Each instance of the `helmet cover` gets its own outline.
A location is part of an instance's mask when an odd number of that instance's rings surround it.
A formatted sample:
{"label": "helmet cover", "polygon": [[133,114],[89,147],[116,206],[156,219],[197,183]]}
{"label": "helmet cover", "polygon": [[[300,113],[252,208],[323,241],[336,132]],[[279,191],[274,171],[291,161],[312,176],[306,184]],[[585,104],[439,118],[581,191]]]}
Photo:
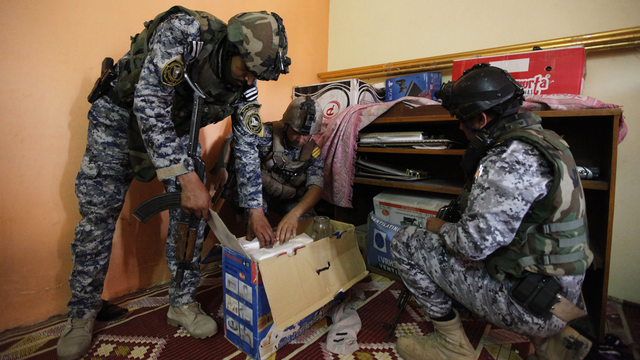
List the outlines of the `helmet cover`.
{"label": "helmet cover", "polygon": [[287,57],[288,43],[284,26],[281,18],[275,13],[270,14],[265,11],[258,12],[248,12],[237,14],[229,20],[227,31],[227,39],[238,48],[248,70],[260,80],[277,80],[280,74],[287,74],[292,60]]}
{"label": "helmet cover", "polygon": [[318,102],[310,97],[298,97],[292,101],[283,115],[282,122],[287,125],[291,126],[296,132],[305,136],[309,135],[313,135],[319,132],[321,128],[322,118],[322,108]]}

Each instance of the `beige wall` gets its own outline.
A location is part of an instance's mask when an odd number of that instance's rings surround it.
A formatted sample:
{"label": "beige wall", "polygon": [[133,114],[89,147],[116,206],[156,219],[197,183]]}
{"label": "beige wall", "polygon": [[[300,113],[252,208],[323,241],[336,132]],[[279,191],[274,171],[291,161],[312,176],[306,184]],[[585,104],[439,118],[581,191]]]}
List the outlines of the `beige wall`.
{"label": "beige wall", "polygon": [[[532,1],[510,0],[477,1],[413,0],[335,0],[331,2],[329,41],[329,71],[421,58],[591,33],[640,26],[640,0],[609,1],[605,0],[546,0]],[[590,53],[587,57],[587,75],[583,94],[593,97],[605,102],[623,106],[629,130],[628,136],[619,147],[616,198],[609,295],[640,303],[640,261],[636,258],[640,252],[640,223],[637,218],[640,208],[640,193],[635,185],[640,177],[640,168],[637,164],[640,151],[640,47],[612,52]],[[450,72],[443,72],[444,81],[450,80]]]}
{"label": "beige wall", "polygon": [[[0,78],[2,82],[0,102],[3,139],[0,144],[0,237],[0,330],[33,323],[65,312],[70,293],[67,279],[72,267],[70,245],[79,216],[74,189],[74,180],[85,148],[87,125],[86,114],[89,108],[86,97],[99,73],[102,59],[107,56],[117,59],[128,50],[129,38],[141,30],[143,23],[174,5],[175,1],[159,0],[130,1],[34,0],[5,0],[0,3]],[[318,82],[316,74],[327,70],[329,0],[258,0],[226,1],[184,0],[180,5],[209,12],[226,21],[235,14],[244,11],[266,10],[276,12],[283,17],[290,43],[291,73],[280,78],[278,82],[260,82],[259,87],[263,121],[279,120],[290,100],[293,86]],[[166,217],[154,219],[144,226],[131,216],[132,210],[141,202],[163,191],[157,180],[150,184],[134,183],[118,223],[104,296],[108,299],[131,291],[167,280],[169,276],[165,260]],[[220,138],[230,130],[229,119],[220,124],[211,126],[202,132],[206,160],[216,158],[222,143]]]}

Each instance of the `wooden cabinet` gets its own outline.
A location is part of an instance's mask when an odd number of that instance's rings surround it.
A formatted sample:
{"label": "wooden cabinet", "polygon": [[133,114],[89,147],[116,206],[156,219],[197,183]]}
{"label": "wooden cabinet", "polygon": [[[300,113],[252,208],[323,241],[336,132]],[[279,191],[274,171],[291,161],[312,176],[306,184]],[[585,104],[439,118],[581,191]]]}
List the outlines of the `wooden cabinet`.
{"label": "wooden cabinet", "polygon": [[[599,179],[582,181],[586,199],[590,244],[595,256],[594,264],[588,271],[583,289],[583,293],[589,312],[589,318],[576,325],[596,338],[604,339],[606,307],[614,207],[617,151],[617,143],[621,113],[620,109],[591,109],[563,111],[541,111],[535,112],[543,118],[542,124],[544,128],[553,130],[564,138],[569,144],[577,165],[600,168]],[[420,149],[358,147],[358,156],[366,155],[370,159],[377,159],[405,167],[427,170],[433,178],[419,181],[390,181],[356,176],[354,180],[353,209],[336,207],[335,216],[338,220],[356,224],[366,223],[368,213],[373,210],[373,197],[386,188],[402,188],[441,194],[459,194],[464,182],[464,175],[459,164],[468,142],[459,128],[459,122],[440,106],[426,106],[411,108],[399,103],[362,130],[365,132],[410,131],[422,131],[428,135],[444,135],[449,139],[461,142],[459,149],[436,150]]]}

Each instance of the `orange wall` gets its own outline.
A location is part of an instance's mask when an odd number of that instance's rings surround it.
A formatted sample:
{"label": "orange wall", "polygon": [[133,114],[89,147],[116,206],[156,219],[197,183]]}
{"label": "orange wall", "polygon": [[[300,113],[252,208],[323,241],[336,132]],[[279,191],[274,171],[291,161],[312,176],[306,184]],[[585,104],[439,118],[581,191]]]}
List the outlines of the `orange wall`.
{"label": "orange wall", "polygon": [[[74,189],[74,181],[86,144],[88,102],[86,97],[99,73],[102,59],[107,56],[117,59],[128,50],[129,37],[142,30],[142,24],[176,3],[163,0],[128,1],[34,0],[3,0],[0,4],[0,78],[2,82],[0,102],[3,135],[0,144],[1,173],[0,202],[0,331],[37,322],[65,312],[69,296],[68,279],[72,266],[70,246],[79,216]],[[259,82],[263,121],[279,120],[289,102],[293,86],[317,83],[316,73],[327,71],[329,0],[277,0],[207,1],[185,0],[180,4],[189,8],[207,11],[226,21],[235,14],[244,11],[268,10],[283,16],[289,39],[289,54],[292,59],[291,73],[281,77],[279,82]],[[163,191],[157,180],[149,184],[133,183],[117,227],[104,297],[108,299],[167,280],[169,276],[165,260],[166,217],[153,219],[145,226],[132,217],[131,212],[141,202]],[[202,137],[206,159],[211,165],[219,152],[224,134],[230,131],[229,120],[203,130]]]}

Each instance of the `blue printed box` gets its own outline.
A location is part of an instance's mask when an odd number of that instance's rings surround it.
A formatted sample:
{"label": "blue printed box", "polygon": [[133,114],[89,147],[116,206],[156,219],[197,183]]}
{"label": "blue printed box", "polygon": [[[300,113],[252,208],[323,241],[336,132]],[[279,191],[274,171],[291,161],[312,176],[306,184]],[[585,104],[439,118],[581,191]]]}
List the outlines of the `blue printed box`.
{"label": "blue printed box", "polygon": [[393,237],[400,228],[400,226],[389,223],[376,217],[372,211],[369,215],[369,239],[367,253],[367,264],[368,264],[394,274],[399,275],[390,251],[391,242]]}
{"label": "blue printed box", "polygon": [[[226,236],[220,237],[218,229],[211,227],[218,238],[224,246],[223,257],[223,282],[224,332],[227,339],[255,360],[266,359],[324,317],[334,304],[344,299],[346,290],[365,277],[368,273],[356,242],[353,225],[331,221],[334,233],[331,237],[318,240],[297,249],[291,255],[286,253],[257,262],[251,259],[231,234],[231,239]],[[300,222],[299,229],[309,234],[312,219]]]}
{"label": "blue printed box", "polygon": [[385,83],[386,93],[386,101],[392,101],[407,96],[424,97],[435,100],[434,95],[436,91],[440,90],[442,81],[442,75],[438,71],[418,74],[401,76],[387,79]]}

